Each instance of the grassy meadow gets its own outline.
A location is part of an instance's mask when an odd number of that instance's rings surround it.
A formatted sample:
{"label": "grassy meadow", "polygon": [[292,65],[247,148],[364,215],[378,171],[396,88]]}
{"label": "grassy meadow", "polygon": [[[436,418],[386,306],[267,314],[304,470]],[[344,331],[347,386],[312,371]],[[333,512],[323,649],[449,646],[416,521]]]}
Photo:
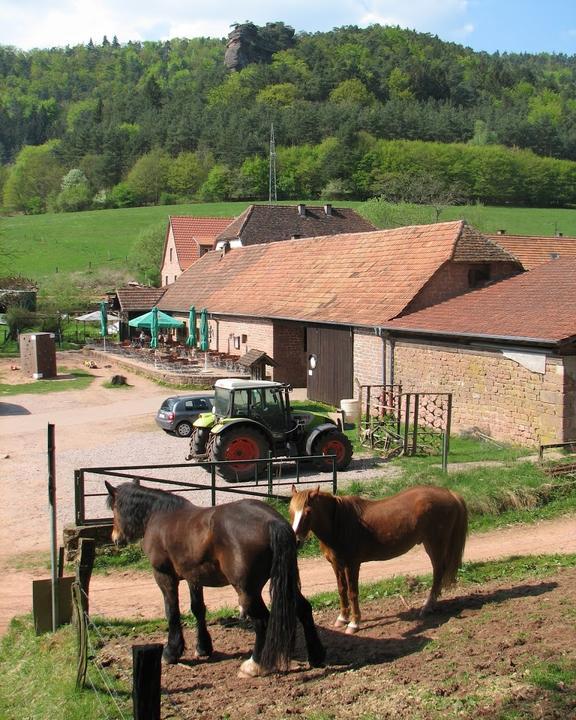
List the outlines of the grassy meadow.
{"label": "grassy meadow", "polygon": [[[9,257],[3,261],[2,274],[19,274],[42,282],[60,274],[114,270],[126,270],[127,258],[134,243],[141,233],[152,228],[166,228],[168,215],[226,216],[235,217],[249,205],[249,201],[145,207],[29,216],[7,216],[0,218],[0,239]],[[442,221],[464,217],[482,231],[494,233],[502,228],[509,234],[554,235],[558,230],[567,236],[576,236],[576,210],[473,206],[448,208],[439,215]],[[422,222],[431,222],[435,216],[433,209],[420,207]],[[336,201],[335,205],[355,207],[363,213],[363,203]],[[323,201],[307,201],[308,204],[321,204]],[[398,217],[403,216],[400,208]]]}

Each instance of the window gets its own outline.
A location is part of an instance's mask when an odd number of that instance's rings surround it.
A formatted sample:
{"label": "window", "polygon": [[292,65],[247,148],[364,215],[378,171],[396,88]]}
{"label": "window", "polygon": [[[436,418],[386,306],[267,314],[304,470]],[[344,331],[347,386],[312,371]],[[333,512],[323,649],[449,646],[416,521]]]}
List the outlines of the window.
{"label": "window", "polygon": [[174,261],[173,260],[173,248],[170,248],[169,257],[170,262]]}
{"label": "window", "polygon": [[168,285],[169,284],[169,280],[167,275],[165,278],[165,285]]}
{"label": "window", "polygon": [[234,345],[234,349],[239,350],[240,348],[240,336],[234,336],[233,341]]}
{"label": "window", "polygon": [[468,286],[471,288],[483,287],[490,279],[490,265],[486,263],[487,264],[480,264],[471,268],[468,273]]}

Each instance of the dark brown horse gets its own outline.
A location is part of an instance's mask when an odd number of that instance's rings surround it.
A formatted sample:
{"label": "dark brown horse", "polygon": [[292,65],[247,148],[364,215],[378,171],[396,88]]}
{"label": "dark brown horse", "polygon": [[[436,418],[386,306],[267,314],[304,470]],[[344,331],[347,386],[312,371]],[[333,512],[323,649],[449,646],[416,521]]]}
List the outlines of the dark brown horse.
{"label": "dark brown horse", "polygon": [[427,611],[433,606],[442,589],[455,582],[458,569],[461,565],[467,532],[467,509],[463,499],[457,494],[444,488],[432,486],[413,487],[386,499],[372,501],[353,496],[335,496],[317,489],[298,492],[293,485],[290,512],[293,529],[300,543],[311,531],[318,537],[322,550],[335,572],[340,600],[340,613],[335,624],[336,628],[347,626],[346,633],[354,633],[358,630],[361,618],[358,600],[358,579],[361,562],[390,559],[405,553],[417,544],[422,543],[433,564],[433,585],[421,612]]}
{"label": "dark brown horse", "polygon": [[[206,625],[203,587],[233,586],[238,594],[241,610],[253,621],[256,637],[251,658],[242,664],[239,677],[254,676],[289,667],[297,617],[303,625],[309,661],[312,666],[322,666],[326,653],[317,635],[310,604],[301,594],[297,562],[296,540],[289,523],[276,511],[261,501],[248,499],[209,508],[198,507],[180,496],[160,490],[128,483],[115,487],[106,482],[109,505],[114,513],[113,542],[131,542],[143,537],[142,547],[151,563],[156,581],[163,594],[169,629],[163,656],[167,663],[177,663],[185,648],[181,624],[178,593],[179,581],[185,579],[189,585],[192,611],[197,621],[196,657],[210,656],[214,648]],[[269,612],[262,598],[262,589],[269,578],[270,582],[271,608]]]}

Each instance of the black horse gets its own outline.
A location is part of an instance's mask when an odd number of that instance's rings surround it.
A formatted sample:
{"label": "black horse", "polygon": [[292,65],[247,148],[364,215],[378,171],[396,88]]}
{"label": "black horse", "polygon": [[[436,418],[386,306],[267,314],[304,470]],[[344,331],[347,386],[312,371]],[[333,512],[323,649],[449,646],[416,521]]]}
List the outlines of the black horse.
{"label": "black horse", "polygon": [[[252,657],[241,665],[239,677],[249,677],[289,668],[297,617],[303,625],[309,662],[313,666],[321,666],[325,658],[325,651],[316,631],[310,604],[301,594],[297,562],[296,540],[290,524],[276,511],[261,501],[248,499],[209,508],[196,506],[180,496],[160,490],[128,483],[115,487],[105,482],[109,494],[108,503],[114,514],[113,542],[129,542],[143,538],[143,549],[151,563],[156,581],[163,594],[169,629],[168,640],[163,656],[167,663],[177,663],[185,648],[180,616],[178,588],[180,580],[187,580],[190,589],[191,609],[197,621],[196,657],[208,657],[213,649],[205,618],[206,610],[202,587],[233,586],[238,594],[240,608],[253,621],[256,634]],[[262,589],[270,578],[271,611],[262,600]]]}

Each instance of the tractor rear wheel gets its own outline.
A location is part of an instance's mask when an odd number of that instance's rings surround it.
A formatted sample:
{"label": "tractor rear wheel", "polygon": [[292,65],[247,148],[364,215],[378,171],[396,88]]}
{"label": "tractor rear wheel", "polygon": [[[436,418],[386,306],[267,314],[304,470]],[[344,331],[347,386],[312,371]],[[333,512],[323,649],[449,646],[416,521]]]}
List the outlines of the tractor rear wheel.
{"label": "tractor rear wheel", "polygon": [[[209,459],[213,461],[255,460],[261,458],[267,458],[270,447],[268,441],[261,432],[251,426],[240,426],[225,430],[214,436],[213,441],[210,445],[210,454]],[[267,464],[254,462],[231,462],[217,466],[217,473],[230,482],[239,482],[254,479],[263,474]]]}
{"label": "tractor rear wheel", "polygon": [[[352,456],[353,451],[351,443],[347,436],[338,430],[324,432],[314,443],[312,450],[313,455],[336,455],[336,470],[344,470],[349,466]],[[319,470],[323,472],[328,472],[332,470],[332,459],[328,457],[324,460],[320,459],[316,461]]]}

